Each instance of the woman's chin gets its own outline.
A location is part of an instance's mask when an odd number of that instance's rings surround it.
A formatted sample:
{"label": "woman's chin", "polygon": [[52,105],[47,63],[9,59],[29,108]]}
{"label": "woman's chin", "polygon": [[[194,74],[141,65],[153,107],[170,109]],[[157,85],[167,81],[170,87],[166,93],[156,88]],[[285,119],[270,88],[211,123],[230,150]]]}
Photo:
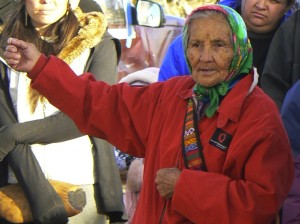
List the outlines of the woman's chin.
{"label": "woman's chin", "polygon": [[214,81],[206,80],[201,79],[200,81],[199,79],[194,81],[198,82],[197,83],[204,87],[211,87],[217,85],[218,83]]}

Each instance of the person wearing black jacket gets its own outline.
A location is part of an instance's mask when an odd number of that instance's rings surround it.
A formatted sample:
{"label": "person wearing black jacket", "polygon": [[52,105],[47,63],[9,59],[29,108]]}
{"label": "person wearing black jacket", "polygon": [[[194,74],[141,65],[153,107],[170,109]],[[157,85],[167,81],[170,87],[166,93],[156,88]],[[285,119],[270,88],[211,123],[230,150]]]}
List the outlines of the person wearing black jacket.
{"label": "person wearing black jacket", "polygon": [[[23,123],[18,123],[13,106],[8,95],[8,77],[6,72],[6,68],[1,62],[0,69],[1,76],[0,83],[0,128],[1,147],[8,149],[13,148],[12,152],[7,155],[0,155],[0,186],[7,186],[8,176],[8,165],[11,167],[30,204],[35,223],[55,224],[66,223],[67,219],[62,201],[56,193],[45,177],[31,149],[30,144],[45,144],[65,141],[82,136],[75,125],[68,117],[61,113],[57,116],[53,117],[47,117],[41,120],[37,120]],[[122,217],[124,208],[122,197],[122,188],[118,168],[114,162],[115,158],[112,150],[96,150],[95,161],[94,163],[98,182],[94,187],[99,199],[99,213],[107,215],[110,219],[111,223],[124,221]],[[10,11],[13,10],[17,2],[10,0],[0,0],[0,17],[1,23],[5,22]],[[92,0],[82,0],[79,4],[84,11],[101,11],[100,6]],[[106,33],[103,39],[114,41],[118,58],[120,60],[120,42]],[[100,148],[104,144],[102,140],[91,137],[91,141],[96,148]]]}
{"label": "person wearing black jacket", "polygon": [[261,81],[261,85],[263,89],[276,103],[279,109],[280,109],[284,100],[285,96],[287,92],[300,78],[300,15],[300,11],[298,10],[278,29],[272,41],[268,54],[263,72]]}

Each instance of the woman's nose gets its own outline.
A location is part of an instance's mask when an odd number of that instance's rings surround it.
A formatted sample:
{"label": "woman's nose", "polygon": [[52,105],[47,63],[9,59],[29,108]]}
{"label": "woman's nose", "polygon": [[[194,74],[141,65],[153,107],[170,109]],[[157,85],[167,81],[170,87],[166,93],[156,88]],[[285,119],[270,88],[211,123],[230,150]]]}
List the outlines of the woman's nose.
{"label": "woman's nose", "polygon": [[270,0],[257,0],[255,6],[260,9],[265,9],[266,8],[269,1]]}
{"label": "woman's nose", "polygon": [[200,60],[205,62],[213,60],[212,59],[212,55],[213,53],[211,47],[208,45],[204,45],[200,51],[200,58],[199,58]]}

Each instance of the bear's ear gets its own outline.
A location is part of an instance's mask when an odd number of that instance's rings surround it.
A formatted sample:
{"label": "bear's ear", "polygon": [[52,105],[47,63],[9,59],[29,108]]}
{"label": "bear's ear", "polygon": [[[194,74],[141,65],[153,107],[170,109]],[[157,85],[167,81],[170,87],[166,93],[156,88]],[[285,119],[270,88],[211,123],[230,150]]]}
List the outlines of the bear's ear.
{"label": "bear's ear", "polygon": [[[18,184],[12,184],[0,188],[0,218],[1,218],[11,223],[25,223],[33,221],[32,215],[29,204],[20,185]],[[86,204],[86,196],[84,191],[78,186],[63,182],[50,180],[49,181],[63,201],[67,212],[68,217],[70,217],[79,214],[83,209]]]}

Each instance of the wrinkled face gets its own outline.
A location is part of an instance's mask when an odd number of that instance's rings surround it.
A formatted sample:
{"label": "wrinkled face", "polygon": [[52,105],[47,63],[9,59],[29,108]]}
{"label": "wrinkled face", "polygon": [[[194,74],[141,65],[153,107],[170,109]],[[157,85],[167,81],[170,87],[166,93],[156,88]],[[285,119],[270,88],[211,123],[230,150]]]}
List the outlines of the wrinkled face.
{"label": "wrinkled face", "polygon": [[287,0],[242,0],[241,9],[241,14],[246,24],[248,30],[252,31],[256,33],[267,33],[275,30],[279,23],[281,19],[289,8]]}
{"label": "wrinkled face", "polygon": [[25,0],[25,3],[27,12],[31,19],[31,22],[35,28],[40,29],[42,29],[54,23],[64,16],[67,10],[68,2],[68,0]]}
{"label": "wrinkled face", "polygon": [[194,80],[203,86],[208,87],[213,86],[225,80],[229,73],[229,67],[233,58],[234,53],[231,38],[231,30],[227,21],[220,15],[212,15],[206,18],[199,18],[192,21],[189,32],[190,34],[187,46],[187,57],[192,68],[192,76]]}

